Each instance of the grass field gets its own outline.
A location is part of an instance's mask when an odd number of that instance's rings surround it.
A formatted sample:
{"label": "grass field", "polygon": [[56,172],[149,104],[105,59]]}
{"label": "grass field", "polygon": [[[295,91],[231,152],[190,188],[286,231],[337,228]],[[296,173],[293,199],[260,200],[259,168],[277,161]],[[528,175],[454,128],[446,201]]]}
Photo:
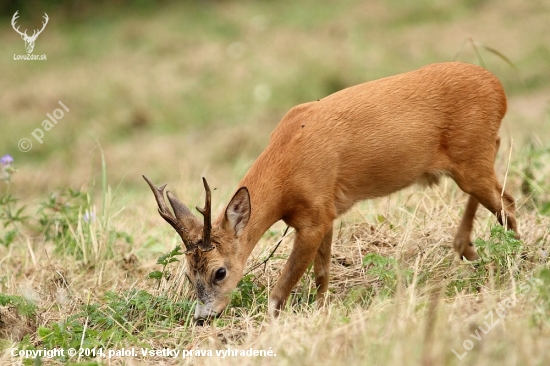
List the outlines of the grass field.
{"label": "grass field", "polygon": [[[545,1],[412,1],[281,1],[275,2],[245,1],[203,1],[136,7],[92,7],[78,17],[64,11],[48,12],[51,21],[36,42],[34,54],[47,54],[47,61],[16,61],[11,54],[25,54],[24,43],[3,18],[0,33],[0,156],[12,155],[14,162],[0,167],[0,364],[67,364],[318,365],[546,365],[550,363],[550,77],[550,5]],[[521,242],[502,230],[489,212],[480,208],[473,233],[482,259],[476,264],[459,261],[451,246],[467,198],[450,179],[426,191],[416,186],[381,199],[360,203],[335,223],[328,307],[319,311],[313,301],[315,289],[311,268],[294,290],[285,312],[274,322],[267,316],[267,299],[291,249],[292,230],[271,259],[245,276],[224,315],[202,328],[192,323],[195,296],[184,277],[182,257],[175,250],[181,239],[159,218],[153,198],[141,175],[146,174],[155,182],[166,182],[189,207],[203,205],[201,175],[213,186],[213,211],[220,212],[284,113],[296,104],[317,99],[354,84],[415,69],[428,63],[455,60],[484,65],[501,79],[508,97],[508,111],[501,128],[502,143],[495,170],[515,199]],[[248,262],[249,269],[265,260],[281,238],[286,226],[279,222],[265,233]],[[64,356],[35,360],[11,355],[14,350],[64,349]],[[41,144],[32,133],[62,104],[67,108],[50,131],[44,131]],[[37,6],[36,14],[18,19],[23,28],[38,27],[43,10]],[[140,353],[146,349],[181,351],[177,358]],[[271,354],[265,356],[235,355],[250,349]],[[19,149],[23,137],[33,144],[28,152]],[[135,355],[113,354],[134,349]],[[77,350],[76,356],[67,356],[69,348]]]}

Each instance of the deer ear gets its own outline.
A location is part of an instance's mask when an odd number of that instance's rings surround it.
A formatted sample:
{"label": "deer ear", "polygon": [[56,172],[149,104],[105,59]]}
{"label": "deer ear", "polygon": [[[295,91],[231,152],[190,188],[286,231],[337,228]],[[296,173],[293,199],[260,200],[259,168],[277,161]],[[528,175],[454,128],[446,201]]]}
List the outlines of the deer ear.
{"label": "deer ear", "polygon": [[228,205],[225,212],[225,216],[222,223],[222,227],[227,230],[231,230],[236,237],[240,237],[250,218],[251,210],[250,198],[248,190],[246,187],[241,187],[235,194]]}

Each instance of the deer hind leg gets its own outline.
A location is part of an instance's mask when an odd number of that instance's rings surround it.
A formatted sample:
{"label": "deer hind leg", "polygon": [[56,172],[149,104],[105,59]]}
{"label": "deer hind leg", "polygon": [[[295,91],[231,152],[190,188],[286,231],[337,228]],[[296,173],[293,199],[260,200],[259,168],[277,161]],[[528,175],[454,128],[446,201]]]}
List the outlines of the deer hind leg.
{"label": "deer hind leg", "polygon": [[469,179],[457,180],[457,183],[463,191],[471,195],[468,201],[465,212],[456,237],[454,243],[455,248],[460,256],[469,260],[473,260],[478,258],[470,239],[474,216],[479,202],[491,212],[495,214],[500,224],[512,230],[516,233],[516,238],[519,238],[515,216],[515,209],[513,197],[502,190],[502,187],[496,178],[493,167],[488,172],[482,175],[474,175]]}
{"label": "deer hind leg", "polygon": [[316,295],[316,301],[319,307],[324,306],[326,301],[326,292],[328,288],[331,256],[331,250],[333,231],[332,225],[330,230],[326,233],[321,242],[321,244],[317,251],[314,261],[314,273],[317,290]]}
{"label": "deer hind leg", "polygon": [[504,192],[501,198],[502,187],[497,181],[493,171],[491,172],[492,180],[484,184],[477,184],[465,187],[459,183],[459,186],[467,193],[471,195],[468,201],[465,212],[454,241],[454,246],[461,258],[464,257],[469,260],[474,260],[479,258],[472,244],[470,239],[475,213],[479,203],[486,207],[489,211],[495,214],[500,224],[512,230],[516,233],[516,238],[519,238],[515,216],[515,211],[514,200],[508,193]]}
{"label": "deer hind leg", "polygon": [[[496,210],[496,215],[499,222],[502,225],[506,228],[515,232],[515,236],[518,240],[520,237],[517,228],[517,224],[515,216],[515,206],[513,197],[505,191],[503,191],[502,186],[496,181],[496,190],[499,195],[499,200],[500,210]],[[502,198],[500,196],[502,191]]]}
{"label": "deer hind leg", "polygon": [[495,214],[500,224],[516,232],[516,237],[519,238],[515,216],[515,208],[513,198],[508,193],[504,192],[501,198],[502,186],[495,180],[492,189],[488,188],[480,190],[479,189],[470,193],[483,205],[491,212]]}
{"label": "deer hind leg", "polygon": [[[515,205],[513,197],[505,191],[503,189],[499,182],[495,179],[495,186],[497,192],[501,198],[499,201],[501,203],[501,207],[504,206],[504,210],[497,211],[496,215],[498,219],[500,224],[512,230],[516,233],[516,238],[519,239],[520,237],[517,229],[517,225],[515,217]],[[496,159],[496,152],[498,151],[500,144],[500,137],[497,137],[496,142],[495,161]],[[503,223],[502,216],[503,211],[505,215],[505,220]]]}
{"label": "deer hind leg", "polygon": [[[516,233],[516,238],[519,238],[515,216],[515,209],[513,197],[502,190],[502,187],[497,180],[494,168],[494,162],[483,164],[478,161],[476,164],[470,164],[462,170],[465,174],[456,174],[455,180],[461,189],[470,195],[465,211],[456,236],[454,240],[454,246],[460,257],[464,257],[469,260],[474,260],[479,258],[475,249],[471,241],[471,233],[474,219],[477,208],[480,203],[497,216],[497,218],[501,225],[505,225]],[[500,137],[496,137],[495,148],[493,155],[495,159],[500,145]]]}

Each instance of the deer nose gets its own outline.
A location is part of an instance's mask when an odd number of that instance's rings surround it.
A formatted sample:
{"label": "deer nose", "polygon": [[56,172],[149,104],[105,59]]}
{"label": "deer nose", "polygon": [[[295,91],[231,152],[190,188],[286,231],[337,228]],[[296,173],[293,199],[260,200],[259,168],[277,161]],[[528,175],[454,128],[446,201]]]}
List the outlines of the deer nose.
{"label": "deer nose", "polygon": [[198,326],[203,326],[205,321],[205,318],[195,318],[195,324]]}

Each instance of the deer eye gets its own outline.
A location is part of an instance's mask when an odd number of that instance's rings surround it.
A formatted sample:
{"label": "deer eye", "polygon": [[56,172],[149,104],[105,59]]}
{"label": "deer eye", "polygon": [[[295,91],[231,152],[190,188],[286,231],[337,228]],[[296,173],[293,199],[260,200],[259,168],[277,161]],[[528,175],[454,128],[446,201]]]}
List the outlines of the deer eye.
{"label": "deer eye", "polygon": [[222,280],[226,277],[226,270],[223,266],[222,268],[219,268],[215,273],[214,277],[214,281],[218,282]]}

